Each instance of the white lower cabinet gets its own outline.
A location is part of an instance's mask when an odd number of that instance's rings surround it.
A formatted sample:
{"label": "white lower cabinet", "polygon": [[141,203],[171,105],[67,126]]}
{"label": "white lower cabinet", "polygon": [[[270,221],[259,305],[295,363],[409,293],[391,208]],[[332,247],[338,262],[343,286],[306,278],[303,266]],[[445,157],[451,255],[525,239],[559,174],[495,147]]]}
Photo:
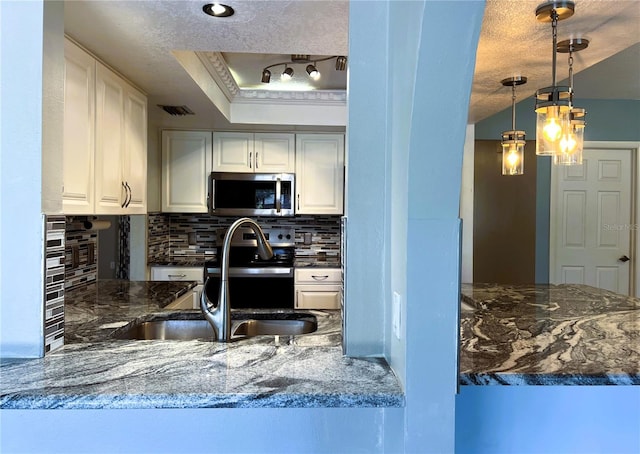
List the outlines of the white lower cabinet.
{"label": "white lower cabinet", "polygon": [[178,298],[167,306],[164,309],[196,309],[200,307],[200,298],[203,287],[203,267],[164,266],[151,266],[151,281],[197,281],[198,285],[184,295]]}
{"label": "white lower cabinet", "polygon": [[341,270],[334,268],[304,268],[295,270],[295,309],[340,309],[341,304],[342,286]]}

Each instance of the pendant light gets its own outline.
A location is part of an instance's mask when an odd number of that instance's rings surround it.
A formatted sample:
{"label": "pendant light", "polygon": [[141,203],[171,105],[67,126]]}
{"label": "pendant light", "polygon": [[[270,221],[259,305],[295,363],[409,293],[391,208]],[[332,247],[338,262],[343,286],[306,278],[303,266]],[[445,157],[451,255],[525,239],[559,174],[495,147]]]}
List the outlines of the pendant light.
{"label": "pendant light", "polygon": [[516,76],[504,79],[501,82],[503,86],[512,86],[512,127],[510,131],[506,131],[502,133],[502,175],[522,175],[524,172],[524,148],[526,143],[525,138],[525,132],[516,130],[516,113],[515,109],[516,103],[516,86],[527,83],[527,77]]}
{"label": "pendant light", "polygon": [[[578,107],[572,106],[570,113],[570,121],[569,126],[562,138],[560,144],[560,152],[554,156],[554,164],[563,165],[581,165],[582,161],[584,138],[584,133],[586,110]],[[587,48],[589,44],[588,40],[581,38],[573,38],[559,42],[556,49],[560,53],[568,53],[569,75],[569,85],[573,93],[573,53]]]}
{"label": "pendant light", "polygon": [[551,22],[553,43],[552,50],[552,86],[537,90],[535,102],[536,120],[536,154],[552,156],[559,153],[561,140],[570,123],[570,112],[572,105],[572,91],[570,86],[556,86],[557,25],[558,21],[571,17],[575,8],[574,2],[566,0],[542,3],[536,10],[536,19],[541,22]]}

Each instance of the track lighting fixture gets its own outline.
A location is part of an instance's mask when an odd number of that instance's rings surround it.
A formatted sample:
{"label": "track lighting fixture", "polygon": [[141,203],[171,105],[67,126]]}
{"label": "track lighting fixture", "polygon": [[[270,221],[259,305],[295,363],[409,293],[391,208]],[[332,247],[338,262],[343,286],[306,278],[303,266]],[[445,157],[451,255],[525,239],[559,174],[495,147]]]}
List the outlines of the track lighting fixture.
{"label": "track lighting fixture", "polygon": [[312,60],[310,55],[298,54],[291,54],[291,61],[275,63],[264,68],[263,67],[261,81],[263,83],[270,83],[270,73],[269,69],[278,66],[284,65],[285,68],[281,75],[281,80],[286,81],[291,79],[294,75],[294,71],[291,65],[300,64],[306,65],[306,72],[311,79],[318,80],[321,76],[316,63],[334,59],[336,60],[335,65],[336,70],[341,71],[346,70],[347,61],[347,57],[343,56],[333,56],[321,58],[317,58]]}
{"label": "track lighting fixture", "polygon": [[524,148],[526,143],[525,138],[525,132],[516,130],[516,86],[527,83],[527,77],[516,76],[504,79],[501,82],[503,86],[512,86],[512,126],[511,130],[502,133],[502,175],[522,175],[524,172]]}

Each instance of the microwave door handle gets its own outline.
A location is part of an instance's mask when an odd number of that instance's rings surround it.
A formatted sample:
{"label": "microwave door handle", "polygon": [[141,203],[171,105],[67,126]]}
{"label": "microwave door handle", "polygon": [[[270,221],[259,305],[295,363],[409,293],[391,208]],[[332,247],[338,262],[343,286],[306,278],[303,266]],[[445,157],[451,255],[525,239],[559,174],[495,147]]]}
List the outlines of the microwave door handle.
{"label": "microwave door handle", "polygon": [[281,212],[281,179],[277,177],[276,186],[276,198],[275,202],[277,214]]}
{"label": "microwave door handle", "polygon": [[213,212],[215,210],[214,201],[214,180],[213,175],[209,175],[208,182],[208,186],[207,203],[209,211],[209,212]]}

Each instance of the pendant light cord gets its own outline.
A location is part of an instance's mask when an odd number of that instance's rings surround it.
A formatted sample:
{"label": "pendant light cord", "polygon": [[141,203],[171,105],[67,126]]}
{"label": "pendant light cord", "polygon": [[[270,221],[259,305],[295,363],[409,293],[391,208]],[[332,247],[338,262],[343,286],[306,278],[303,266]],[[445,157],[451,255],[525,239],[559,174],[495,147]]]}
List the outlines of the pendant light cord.
{"label": "pendant light cord", "polygon": [[516,100],[516,85],[515,81],[512,85],[512,130],[516,132],[516,114],[515,110]]}
{"label": "pendant light cord", "polygon": [[552,29],[553,42],[552,63],[552,86],[555,87],[556,85],[556,64],[557,42],[557,26],[559,17],[556,9],[551,9]]}

